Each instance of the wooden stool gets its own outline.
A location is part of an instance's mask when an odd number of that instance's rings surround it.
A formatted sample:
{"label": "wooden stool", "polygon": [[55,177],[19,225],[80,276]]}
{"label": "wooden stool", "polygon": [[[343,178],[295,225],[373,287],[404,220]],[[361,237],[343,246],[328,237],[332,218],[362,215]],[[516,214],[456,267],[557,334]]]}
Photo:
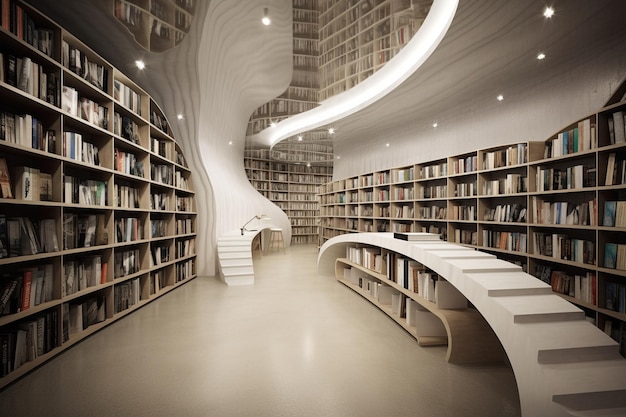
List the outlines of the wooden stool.
{"label": "wooden stool", "polygon": [[276,247],[276,251],[282,249],[283,252],[286,253],[285,245],[281,228],[270,228],[270,236],[268,252],[272,252]]}

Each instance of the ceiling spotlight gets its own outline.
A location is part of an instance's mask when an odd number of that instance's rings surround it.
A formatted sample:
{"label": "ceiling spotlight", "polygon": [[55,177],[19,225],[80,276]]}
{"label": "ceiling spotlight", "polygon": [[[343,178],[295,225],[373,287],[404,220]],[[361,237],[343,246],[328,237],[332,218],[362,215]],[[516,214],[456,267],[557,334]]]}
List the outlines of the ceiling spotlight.
{"label": "ceiling spotlight", "polygon": [[386,145],[386,147],[390,147],[390,143],[386,143],[385,147]]}
{"label": "ceiling spotlight", "polygon": [[538,53],[537,58],[538,60],[542,60],[546,58],[546,56],[543,52],[539,52],[541,53]]}
{"label": "ceiling spotlight", "polygon": [[143,60],[136,60],[135,63],[136,67],[140,70],[143,70],[145,68],[145,64]]}
{"label": "ceiling spotlight", "polygon": [[338,155],[336,158],[337,159],[338,159],[342,158]]}
{"label": "ceiling spotlight", "polygon": [[184,118],[183,114],[178,114],[177,117],[178,120],[183,120]]}
{"label": "ceiling spotlight", "polygon": [[274,122],[270,122],[270,127],[275,127],[276,125],[276,123]]}
{"label": "ceiling spotlight", "polygon": [[307,163],[306,167],[307,165],[307,167],[311,167],[311,163],[309,163],[311,162]]}
{"label": "ceiling spotlight", "polygon": [[433,123],[432,127],[433,125],[433,129],[434,128],[438,127],[438,123],[436,122],[434,123]]}
{"label": "ceiling spotlight", "polygon": [[335,129],[333,128],[329,128],[328,131],[328,133],[332,135],[333,134],[335,133]]}
{"label": "ceiling spotlight", "polygon": [[547,6],[544,11],[543,15],[547,18],[551,18],[554,14],[554,10],[551,6]]}
{"label": "ceiling spotlight", "polygon": [[264,11],[263,16],[261,20],[263,24],[263,25],[268,26],[271,24],[271,20],[269,16],[269,12],[268,8],[264,8]]}
{"label": "ceiling spotlight", "polygon": [[303,139],[302,135],[298,135],[297,138],[298,141],[302,141]]}
{"label": "ceiling spotlight", "polygon": [[504,98],[502,94],[501,94],[497,96],[497,100],[499,101],[503,101]]}

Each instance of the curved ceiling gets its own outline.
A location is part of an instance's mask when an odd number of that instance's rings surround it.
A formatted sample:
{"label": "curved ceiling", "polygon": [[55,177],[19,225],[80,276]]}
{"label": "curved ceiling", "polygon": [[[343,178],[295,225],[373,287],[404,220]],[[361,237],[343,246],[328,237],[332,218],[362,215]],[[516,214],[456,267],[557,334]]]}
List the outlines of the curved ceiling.
{"label": "curved ceiling", "polygon": [[[543,0],[507,1],[473,0],[460,2],[453,22],[440,45],[421,68],[395,90],[380,100],[352,115],[333,123],[335,129],[334,142],[344,149],[380,140],[390,130],[405,126],[421,129],[430,128],[433,122],[452,123],[456,111],[493,106],[496,95],[503,93],[505,101],[510,100],[531,86],[548,82],[565,74],[581,62],[592,60],[607,44],[626,43],[626,25],[622,24],[626,11],[626,2],[619,0],[563,0],[550,3],[557,11],[550,20],[541,15],[547,3]],[[132,47],[119,27],[101,25],[95,28],[89,21],[102,15],[101,8],[94,3],[77,0],[64,1],[62,6],[57,0],[39,0],[37,6],[104,55],[116,66],[131,73],[132,69],[126,65],[129,56],[144,53],[140,48],[120,54],[120,49]],[[546,53],[546,59],[539,61],[535,57],[540,50]],[[181,61],[175,65],[191,65]],[[187,54],[188,59],[193,60],[193,54]],[[193,82],[186,83],[181,82],[193,88]],[[241,44],[234,38],[233,43]],[[621,70],[626,77],[626,69]]]}

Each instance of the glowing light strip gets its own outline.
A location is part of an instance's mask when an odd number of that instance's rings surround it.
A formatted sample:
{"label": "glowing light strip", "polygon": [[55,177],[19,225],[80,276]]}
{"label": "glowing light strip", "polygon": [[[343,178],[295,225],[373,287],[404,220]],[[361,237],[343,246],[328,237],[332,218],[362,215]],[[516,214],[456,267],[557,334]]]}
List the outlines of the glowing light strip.
{"label": "glowing light strip", "polygon": [[271,147],[280,141],[302,132],[308,131],[348,116],[368,106],[386,95],[402,83],[424,63],[440,43],[451,24],[458,5],[458,0],[434,0],[430,10],[420,29],[398,54],[370,77],[348,90],[324,101],[316,108],[290,117],[250,137],[251,142]]}

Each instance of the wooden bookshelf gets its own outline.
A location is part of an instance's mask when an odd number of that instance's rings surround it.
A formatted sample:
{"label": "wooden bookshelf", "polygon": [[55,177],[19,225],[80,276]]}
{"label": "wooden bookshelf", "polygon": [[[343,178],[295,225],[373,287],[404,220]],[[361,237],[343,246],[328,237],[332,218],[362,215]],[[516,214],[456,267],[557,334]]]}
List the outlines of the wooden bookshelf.
{"label": "wooden bookshelf", "polygon": [[179,44],[189,31],[192,23],[197,0],[110,0],[112,4],[111,9],[114,17],[127,28],[137,42],[147,50],[153,52],[163,52]]}
{"label": "wooden bookshelf", "polygon": [[[351,232],[390,231],[429,232],[439,234],[444,240],[476,248],[522,266],[525,270],[552,285],[555,292],[582,308],[590,319],[622,344],[621,350],[624,355],[624,334],[626,323],[626,243],[624,239],[626,228],[626,139],[614,126],[624,126],[617,121],[626,111],[626,101],[615,100],[599,111],[565,127],[544,142],[522,142],[495,147],[340,180],[320,186],[320,239],[322,243],[335,236]],[[399,187],[413,191],[413,197],[399,201],[394,199]],[[400,181],[393,177],[397,171],[414,173]],[[390,199],[386,201],[387,186],[390,192]]]}
{"label": "wooden bookshelf", "polygon": [[[2,26],[0,34],[3,65],[13,58],[22,70],[15,74],[5,71],[0,82],[0,115],[2,126],[0,133],[0,167],[6,164],[10,179],[3,178],[0,202],[0,304],[0,357],[6,358],[0,365],[0,388],[4,387],[91,334],[195,277],[195,224],[196,210],[191,172],[160,108],[140,87],[76,38],[28,4],[13,0],[8,5],[25,18]],[[36,33],[47,42],[34,42],[29,34]]]}
{"label": "wooden bookshelf", "polygon": [[[282,161],[272,158],[272,151],[266,150],[248,150],[244,161],[248,178],[253,187],[260,193],[281,208],[287,215],[290,220],[292,229],[291,244],[317,244],[319,235],[319,202],[317,197],[319,193],[319,187],[332,178],[332,167],[325,164],[307,166],[307,162]],[[296,155],[291,152],[285,155]]]}

